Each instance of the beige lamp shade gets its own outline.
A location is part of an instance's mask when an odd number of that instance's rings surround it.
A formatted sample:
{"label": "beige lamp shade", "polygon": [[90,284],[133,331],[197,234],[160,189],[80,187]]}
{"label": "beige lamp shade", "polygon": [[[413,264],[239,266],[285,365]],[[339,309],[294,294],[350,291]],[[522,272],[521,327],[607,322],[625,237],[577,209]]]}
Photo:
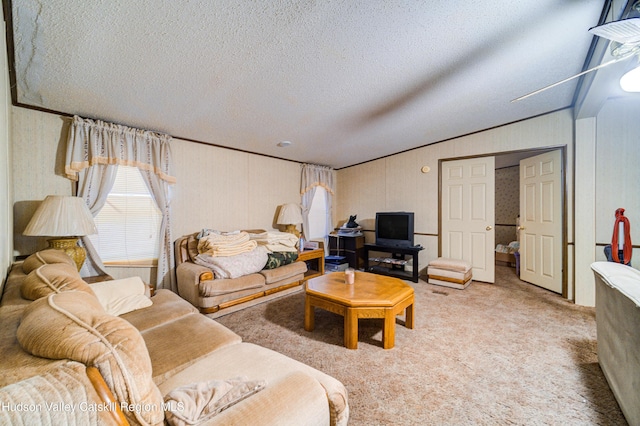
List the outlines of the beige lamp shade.
{"label": "beige lamp shade", "polygon": [[296,227],[297,224],[301,224],[303,222],[300,205],[291,203],[289,204],[285,204],[281,206],[279,214],[277,220],[277,225],[285,225],[286,227],[285,231],[299,236],[300,234]]}
{"label": "beige lamp shade", "polygon": [[70,196],[50,196],[46,197],[36,210],[32,218],[23,232],[27,236],[45,236],[56,237],[49,240],[49,247],[63,250],[75,261],[79,271],[87,255],[85,250],[77,245],[78,237],[97,233],[97,229],[90,211],[82,198]]}
{"label": "beige lamp shade", "polygon": [[57,237],[72,236],[77,237],[98,233],[92,216],[86,204],[82,198],[71,196],[58,196],[48,195],[37,209],[24,231],[22,235],[33,236],[46,236]]}

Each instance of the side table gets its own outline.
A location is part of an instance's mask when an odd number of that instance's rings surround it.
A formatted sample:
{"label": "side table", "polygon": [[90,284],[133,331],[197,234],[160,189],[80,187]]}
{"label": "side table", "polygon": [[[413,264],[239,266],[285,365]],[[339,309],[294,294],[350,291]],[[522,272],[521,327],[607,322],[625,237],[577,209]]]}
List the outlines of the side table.
{"label": "side table", "polygon": [[94,276],[82,277],[83,281],[84,281],[89,284],[113,280],[113,277],[105,274],[106,275],[98,275]]}
{"label": "side table", "polygon": [[298,252],[298,261],[304,261],[307,265],[307,271],[305,274],[305,280],[319,276],[324,275],[324,249],[318,248],[319,249],[306,250]]}

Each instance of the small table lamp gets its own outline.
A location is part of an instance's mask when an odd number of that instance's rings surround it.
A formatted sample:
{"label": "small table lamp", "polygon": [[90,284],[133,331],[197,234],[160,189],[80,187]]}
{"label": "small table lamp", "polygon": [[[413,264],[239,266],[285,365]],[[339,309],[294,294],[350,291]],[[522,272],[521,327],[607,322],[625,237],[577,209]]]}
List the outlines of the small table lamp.
{"label": "small table lamp", "polygon": [[277,219],[277,225],[286,225],[285,232],[291,233],[299,237],[300,233],[295,227],[303,222],[302,218],[301,209],[300,205],[291,203],[282,205]]}
{"label": "small table lamp", "polygon": [[22,234],[28,236],[45,236],[56,237],[48,240],[50,248],[61,249],[74,260],[79,271],[87,257],[85,249],[77,245],[78,238],[85,235],[96,234],[97,230],[92,216],[86,204],[82,198],[71,196],[58,196],[48,195],[36,210],[33,216]]}

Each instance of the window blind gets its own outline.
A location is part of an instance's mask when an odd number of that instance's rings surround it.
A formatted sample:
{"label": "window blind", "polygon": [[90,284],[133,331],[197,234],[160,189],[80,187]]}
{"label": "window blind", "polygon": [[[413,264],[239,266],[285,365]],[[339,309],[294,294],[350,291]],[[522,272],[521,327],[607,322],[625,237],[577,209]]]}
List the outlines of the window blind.
{"label": "window blind", "polygon": [[158,237],[162,216],[146,186],[138,169],[133,167],[119,165],[114,185],[103,208],[95,218],[98,234],[89,237],[96,248],[104,264],[109,265],[134,265],[147,266],[157,264],[158,252]]}

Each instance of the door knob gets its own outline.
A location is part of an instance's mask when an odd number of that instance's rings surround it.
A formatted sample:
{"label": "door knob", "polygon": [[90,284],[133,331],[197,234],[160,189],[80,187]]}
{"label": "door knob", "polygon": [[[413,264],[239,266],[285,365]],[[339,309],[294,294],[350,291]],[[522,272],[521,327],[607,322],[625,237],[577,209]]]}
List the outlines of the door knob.
{"label": "door knob", "polygon": [[489,224],[486,228],[487,231],[489,231],[493,229],[494,228],[490,225]]}
{"label": "door knob", "polygon": [[519,229],[517,230],[525,230],[525,227],[521,226],[517,228]]}

